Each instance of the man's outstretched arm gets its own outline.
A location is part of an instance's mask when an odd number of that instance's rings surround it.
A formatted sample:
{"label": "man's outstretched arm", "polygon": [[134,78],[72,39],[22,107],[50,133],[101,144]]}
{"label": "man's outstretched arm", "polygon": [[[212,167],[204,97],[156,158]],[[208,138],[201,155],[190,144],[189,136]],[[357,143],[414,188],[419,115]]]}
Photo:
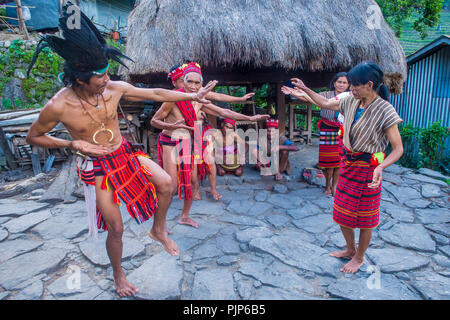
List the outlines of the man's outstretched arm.
{"label": "man's outstretched arm", "polygon": [[247,100],[251,98],[256,94],[254,93],[250,93],[245,95],[241,97],[237,97],[225,94],[223,94],[211,91],[206,96],[206,98],[210,100],[223,102],[234,103],[246,103],[251,102]]}
{"label": "man's outstretched arm", "polygon": [[122,91],[122,99],[130,101],[148,101],[146,100],[161,102],[195,101],[202,103],[209,103],[209,101],[205,99],[206,94],[212,90],[218,82],[216,81],[210,81],[205,87],[201,88],[199,92],[195,93],[185,93],[171,90],[156,88],[138,88],[126,82],[118,81],[117,83],[120,87]]}
{"label": "man's outstretched arm", "polygon": [[202,110],[203,110],[207,113],[213,115],[240,121],[250,121],[254,122],[267,119],[270,118],[270,115],[259,115],[249,116],[236,112],[232,110],[219,107],[213,104],[209,103],[210,104],[203,104],[202,106]]}

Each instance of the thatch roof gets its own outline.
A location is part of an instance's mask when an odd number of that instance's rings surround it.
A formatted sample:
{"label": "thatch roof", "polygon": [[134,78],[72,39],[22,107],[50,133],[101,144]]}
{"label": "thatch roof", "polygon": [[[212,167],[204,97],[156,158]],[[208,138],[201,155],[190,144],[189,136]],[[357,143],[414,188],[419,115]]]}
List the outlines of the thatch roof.
{"label": "thatch roof", "polygon": [[196,0],[144,0],[130,13],[128,23],[128,36],[125,54],[137,62],[129,65],[131,70],[122,69],[123,75],[139,80],[164,77],[171,66],[188,61],[198,61],[207,74],[219,75],[225,73],[229,75],[228,80],[240,72],[240,77],[250,76],[254,73],[278,74],[291,75],[302,73],[324,73],[332,73],[348,69],[364,60],[372,60],[379,63],[387,76],[391,91],[396,93],[400,91],[407,74],[405,55],[395,35],[381,16],[381,28],[372,30],[366,25],[369,18],[368,8],[376,3],[372,0],[233,0],[200,1]]}

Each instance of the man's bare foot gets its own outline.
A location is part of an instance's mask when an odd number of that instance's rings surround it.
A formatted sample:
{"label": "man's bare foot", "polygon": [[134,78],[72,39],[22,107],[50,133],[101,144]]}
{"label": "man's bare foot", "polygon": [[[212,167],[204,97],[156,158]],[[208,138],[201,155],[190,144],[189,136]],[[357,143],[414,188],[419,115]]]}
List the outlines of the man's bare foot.
{"label": "man's bare foot", "polygon": [[139,290],[127,280],[125,275],[123,271],[118,276],[114,275],[114,281],[116,288],[116,290],[120,297],[126,297],[131,296],[137,293]]}
{"label": "man's bare foot", "polygon": [[210,191],[206,191],[211,194],[211,195],[216,201],[222,198],[222,195],[219,194],[217,190],[212,190]]}
{"label": "man's bare foot", "polygon": [[164,247],[167,252],[173,256],[175,256],[179,254],[179,250],[177,245],[174,241],[170,239],[165,231],[162,233],[158,233],[153,230],[155,229],[151,229],[149,232],[149,237],[156,241],[159,241]]}
{"label": "man's bare foot", "polygon": [[325,187],[324,194],[327,195],[332,195],[332,191],[330,187],[326,188]]}
{"label": "man's bare foot", "polygon": [[353,273],[357,272],[364,263],[364,259],[360,259],[355,256],[339,270],[345,273]]}
{"label": "man's bare foot", "polygon": [[275,174],[275,178],[274,176],[275,181],[279,181],[283,179],[283,177],[281,173],[279,173]]}
{"label": "man's bare foot", "polygon": [[356,252],[357,251],[349,250],[348,249],[344,251],[335,251],[330,253],[330,256],[336,257],[337,258],[352,259]]}
{"label": "man's bare foot", "polygon": [[179,225],[180,224],[189,225],[195,228],[199,228],[201,224],[195,221],[189,217],[186,218],[182,217],[178,220]]}
{"label": "man's bare foot", "polygon": [[196,190],[193,194],[193,200],[202,200],[201,193],[199,189],[197,192]]}

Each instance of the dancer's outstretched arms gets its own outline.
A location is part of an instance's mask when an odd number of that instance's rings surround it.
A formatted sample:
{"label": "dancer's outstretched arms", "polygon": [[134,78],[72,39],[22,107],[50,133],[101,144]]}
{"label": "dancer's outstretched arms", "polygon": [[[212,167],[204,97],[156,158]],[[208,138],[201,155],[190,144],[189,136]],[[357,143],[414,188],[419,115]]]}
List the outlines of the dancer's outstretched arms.
{"label": "dancer's outstretched arms", "polygon": [[[339,109],[339,104],[340,104],[339,100],[332,99],[328,99],[312,90],[304,85],[303,81],[297,78],[292,78],[291,80],[294,85],[298,90],[289,88],[293,90],[289,93],[295,97],[297,95],[301,97],[308,97],[312,100],[311,102],[316,105],[322,108],[338,111]],[[287,87],[282,87],[287,91]],[[306,95],[302,94],[303,91]]]}
{"label": "dancer's outstretched arms", "polygon": [[138,88],[128,83],[121,81],[116,81],[115,85],[119,86],[123,93],[122,98],[129,101],[143,101],[150,100],[148,101],[167,102],[190,101],[196,101],[202,103],[209,103],[210,101],[206,100],[205,97],[215,86],[217,83],[217,81],[210,81],[206,86],[201,88],[197,93],[185,93],[171,90],[155,88]]}
{"label": "dancer's outstretched arms", "polygon": [[219,93],[210,91],[206,96],[206,98],[210,100],[223,102],[234,103],[249,103],[248,99],[252,98],[255,94],[256,93],[249,93],[241,97],[237,97],[229,95]]}
{"label": "dancer's outstretched arms", "polygon": [[270,118],[270,115],[259,115],[249,116],[233,111],[229,109],[222,108],[210,103],[208,104],[203,104],[202,106],[202,110],[209,114],[222,117],[229,118],[234,120],[243,121],[250,121],[254,122],[267,119]]}

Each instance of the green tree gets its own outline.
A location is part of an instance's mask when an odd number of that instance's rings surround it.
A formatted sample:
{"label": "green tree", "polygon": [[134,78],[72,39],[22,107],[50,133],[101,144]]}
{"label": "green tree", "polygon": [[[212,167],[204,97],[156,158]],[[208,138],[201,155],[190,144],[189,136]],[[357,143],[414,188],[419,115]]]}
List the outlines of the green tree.
{"label": "green tree", "polygon": [[440,14],[442,10],[444,0],[376,0],[381,9],[381,10],[386,21],[394,31],[399,38],[402,32],[402,26],[405,20],[412,19],[414,20],[413,27],[420,35],[423,40],[428,34],[427,30],[439,24]]}

